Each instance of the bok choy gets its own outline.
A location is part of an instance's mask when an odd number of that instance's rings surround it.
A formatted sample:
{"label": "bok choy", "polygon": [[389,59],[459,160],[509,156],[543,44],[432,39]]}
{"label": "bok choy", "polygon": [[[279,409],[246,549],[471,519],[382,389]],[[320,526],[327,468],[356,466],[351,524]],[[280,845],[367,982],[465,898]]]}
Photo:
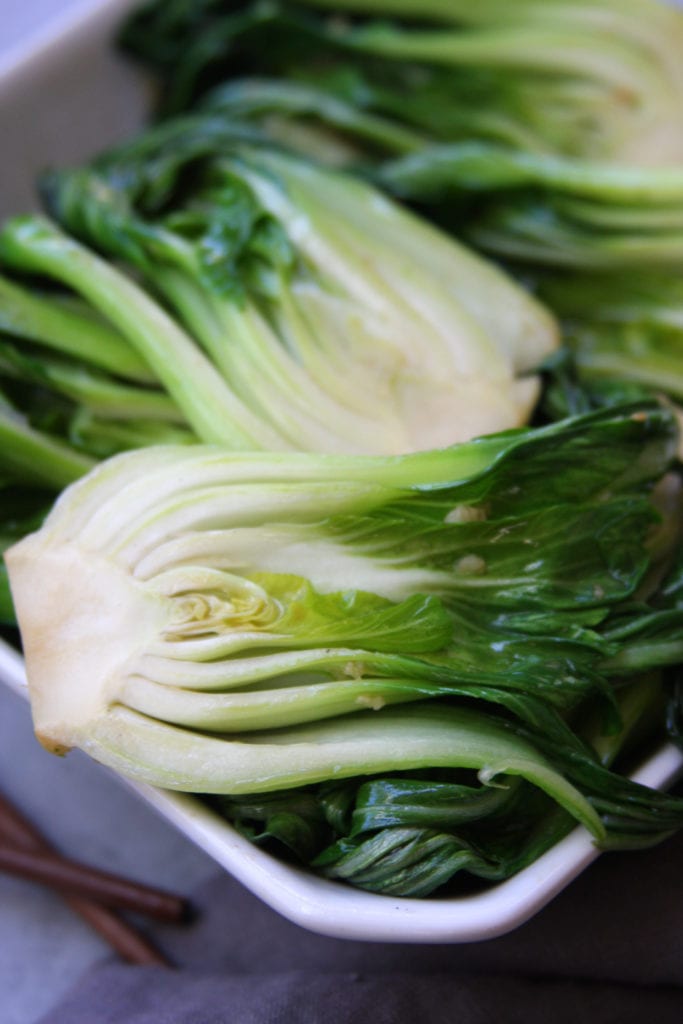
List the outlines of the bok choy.
{"label": "bok choy", "polygon": [[[418,772],[475,773],[460,795],[474,802],[473,818],[504,815],[528,792],[518,820],[540,835],[535,851],[578,820],[602,843],[649,842],[683,821],[683,807],[675,799],[643,790],[601,765],[579,723],[586,707],[594,707],[606,737],[619,734],[621,690],[648,667],[641,655],[629,668],[630,638],[643,639],[639,624],[656,616],[657,582],[673,569],[680,501],[672,468],[678,431],[668,411],[652,402],[601,410],[541,428],[510,431],[440,450],[388,458],[290,453],[234,453],[208,446],[152,448],[111,458],[64,492],[42,527],[5,554],[24,644],[36,732],[47,748],[60,753],[75,745],[133,778],[235,802],[236,811],[258,795],[294,791],[294,804],[314,800],[316,821],[333,785]],[[405,831],[410,814],[399,806],[377,818],[359,852],[338,834],[326,854],[318,843],[312,854],[333,873],[353,875],[359,857],[366,868],[378,843],[406,862],[405,886],[395,876],[392,891],[421,892],[463,866],[492,878],[522,863],[529,845],[523,837],[498,866],[446,816],[435,839]],[[649,663],[660,669],[681,659],[680,612],[673,608],[649,643]],[[443,845],[451,851],[434,873],[424,866]],[[504,800],[485,787],[520,779]],[[407,868],[417,841],[420,879]],[[304,819],[282,812],[298,834]],[[372,870],[358,882],[375,888]]]}
{"label": "bok choy", "polygon": [[[545,308],[500,270],[359,180],[286,154],[213,116],[168,122],[83,169],[52,173],[43,183],[48,208],[70,234],[41,218],[20,218],[6,225],[0,238],[0,255],[9,269],[45,276],[68,287],[87,301],[167,392],[166,398],[135,387],[149,418],[184,424],[198,439],[244,450],[303,450],[348,453],[394,454],[431,448],[526,423],[539,395],[538,365],[558,346],[556,323]],[[138,420],[133,393],[110,385],[111,403],[128,407]],[[43,375],[62,390],[76,386],[43,360]],[[104,260],[76,242],[74,235],[106,256]],[[91,370],[89,395],[96,391]]]}
{"label": "bok choy", "polygon": [[564,320],[564,342],[570,346],[579,375],[585,380],[634,381],[670,396],[679,403],[683,400],[683,285],[677,272],[646,273],[629,271],[609,274],[581,274],[547,275],[540,283],[540,292]]}
{"label": "bok choy", "polygon": [[[681,14],[651,0],[447,3],[443,0],[303,0],[299,2],[156,1],[134,16],[124,31],[124,45],[161,75],[172,116],[82,167],[49,171],[40,182],[46,216],[19,216],[0,229],[0,544],[10,578],[0,577],[0,618],[19,617],[37,736],[55,754],[77,747],[134,779],[200,795],[255,842],[278,848],[320,874],[389,895],[427,896],[464,872],[490,882],[511,876],[581,823],[602,848],[633,848],[657,842],[683,825],[683,801],[628,781],[635,759],[653,742],[683,736],[683,591],[678,268],[683,220]],[[480,253],[503,257],[523,285]]]}
{"label": "bok choy", "polygon": [[279,143],[329,165],[354,167],[400,198],[419,204],[434,220],[479,249],[511,263],[616,269],[642,266],[671,267],[680,263],[683,190],[681,117],[683,85],[677,51],[683,43],[683,14],[670,5],[651,0],[568,3],[564,0],[507,4],[492,0],[477,4],[418,4],[396,0],[353,0],[332,6],[324,1],[231,4],[221,0],[192,4],[151,4],[135,15],[124,31],[124,45],[160,75],[175,110],[197,104],[230,122],[255,125]]}
{"label": "bok choy", "polygon": [[[281,103],[277,100],[278,86],[270,90],[271,124],[279,133],[288,130],[288,82],[308,84],[320,96],[351,101],[358,114],[347,123],[358,124],[379,142],[405,146],[421,135],[436,141],[489,141],[536,153],[557,154],[645,165],[676,165],[683,154],[683,78],[678,54],[683,40],[683,17],[668,5],[650,0],[595,0],[571,3],[566,0],[481,0],[476,5],[458,0],[434,0],[428,3],[403,0],[302,0],[298,3],[221,0],[157,0],[134,14],[123,31],[123,46],[164,77],[166,110],[184,110],[216,82],[241,76],[282,80]],[[308,111],[314,141],[318,130],[315,107]]]}

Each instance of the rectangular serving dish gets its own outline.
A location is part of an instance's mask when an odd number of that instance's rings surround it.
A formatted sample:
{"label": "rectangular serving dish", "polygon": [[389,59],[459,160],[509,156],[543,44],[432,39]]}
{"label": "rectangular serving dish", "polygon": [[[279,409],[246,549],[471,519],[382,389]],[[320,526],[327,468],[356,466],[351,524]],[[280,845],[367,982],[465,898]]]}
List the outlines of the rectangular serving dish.
{"label": "rectangular serving dish", "polygon": [[[318,878],[279,861],[254,846],[194,798],[123,780],[129,787],[273,909],[305,928],[333,937],[371,941],[418,943],[455,943],[482,940],[503,934],[524,923],[561,891],[599,855],[586,830],[579,828],[516,877],[475,895],[455,898],[403,899],[370,894]],[[5,53],[0,62],[0,134],[13,160],[5,160],[0,198],[0,218],[36,206],[34,183],[37,173],[47,165],[76,162],[139,129],[150,102],[147,83],[115,56],[111,40],[115,27],[137,0],[88,0],[47,24],[28,46]],[[644,764],[633,778],[653,787],[667,787],[683,770],[683,755],[669,744]],[[27,694],[23,660],[15,650],[0,640],[0,679],[25,698]]]}

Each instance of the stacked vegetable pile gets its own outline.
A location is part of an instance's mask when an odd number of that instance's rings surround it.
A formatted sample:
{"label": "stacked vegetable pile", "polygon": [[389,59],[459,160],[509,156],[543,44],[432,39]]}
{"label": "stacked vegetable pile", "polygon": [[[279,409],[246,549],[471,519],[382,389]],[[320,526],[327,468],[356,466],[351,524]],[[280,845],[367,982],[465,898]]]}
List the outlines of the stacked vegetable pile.
{"label": "stacked vegetable pile", "polygon": [[40,183],[47,216],[17,216],[0,232],[0,354],[4,545],[13,590],[4,597],[5,621],[18,614],[37,736],[56,753],[77,745],[126,775],[203,795],[246,834],[326,875],[378,892],[419,897],[440,890],[462,871],[493,882],[519,871],[580,822],[605,849],[653,844],[683,825],[683,800],[634,784],[626,776],[647,748],[680,735],[683,628],[679,412],[683,294],[676,280],[683,177],[683,78],[676,55],[683,19],[650,0],[500,4],[371,0],[327,5],[204,1],[151,4],[126,25],[122,43],[160,76],[164,115],[141,136],[80,168],[50,172]]}

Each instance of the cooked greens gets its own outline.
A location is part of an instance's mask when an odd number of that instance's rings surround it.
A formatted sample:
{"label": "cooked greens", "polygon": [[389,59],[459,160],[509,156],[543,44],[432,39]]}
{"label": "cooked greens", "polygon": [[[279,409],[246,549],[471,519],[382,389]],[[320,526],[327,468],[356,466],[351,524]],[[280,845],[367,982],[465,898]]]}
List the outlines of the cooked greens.
{"label": "cooked greens", "polygon": [[[514,875],[580,823],[602,848],[635,848],[658,842],[683,824],[683,801],[628,781],[633,765],[666,734],[681,745],[683,635],[680,336],[683,298],[677,279],[683,251],[683,16],[651,0],[485,1],[319,0],[157,0],[134,14],[122,32],[122,45],[158,75],[165,101],[156,125],[84,166],[48,171],[40,182],[45,215],[16,217],[0,229],[0,534],[25,648],[36,733],[58,754],[74,746],[133,778],[199,794],[249,837],[331,878],[389,895],[426,896],[465,873],[489,883]],[[13,607],[6,576],[0,577],[0,619],[11,622]]]}
{"label": "cooked greens", "polygon": [[[6,224],[0,239],[1,257],[16,270],[46,275],[74,289],[108,320],[152,371],[174,401],[137,393],[156,406],[146,415],[159,421],[180,416],[200,439],[242,449],[396,453],[430,448],[526,423],[540,391],[535,369],[557,346],[557,327],[548,311],[497,268],[355,178],[329,171],[265,145],[242,141],[239,133],[212,116],[169,122],[98,161],[92,168],[54,173],[43,182],[49,208],[69,231],[136,272],[142,284],[82,247],[45,220],[30,217]],[[132,419],[144,415],[130,406]]]}
{"label": "cooked greens", "polygon": [[[677,537],[678,500],[666,514],[655,494],[668,487],[677,437],[674,419],[654,402],[591,413],[542,428],[508,432],[445,449],[390,459],[306,454],[239,454],[202,446],[148,449],[109,460],[66,491],[39,531],[13,547],[6,556],[24,642],[36,732],[47,748],[61,752],[75,745],[132,777],[179,790],[238,796],[336,780],[427,769],[473,769],[485,787],[500,776],[519,776],[566,810],[548,837],[577,819],[601,842],[659,837],[683,812],[674,798],[652,796],[603,768],[574,719],[589,700],[600,712],[602,733],[619,732],[618,692],[608,666],[617,660],[622,678],[644,669],[639,625],[658,613],[647,579],[671,565]],[[649,663],[659,667],[680,661],[682,642],[669,642],[683,612],[673,608],[667,635],[651,640]],[[468,848],[446,814],[437,848]],[[477,799],[477,817],[502,814],[509,801]],[[518,850],[501,865],[477,871],[501,877],[521,855]],[[633,668],[627,663],[634,634],[641,654]],[[408,874],[405,892],[423,891],[425,884]],[[395,823],[380,843],[399,841]],[[444,861],[455,871],[462,857]]]}
{"label": "cooked greens", "polygon": [[500,142],[534,152],[605,158],[625,163],[676,164],[683,154],[680,120],[683,107],[683,76],[678,55],[683,37],[683,20],[678,12],[650,0],[572,2],[565,0],[481,0],[476,5],[460,2],[413,3],[400,0],[305,0],[301,3],[219,0],[157,2],[143,7],[128,23],[123,34],[124,47],[165,76],[166,109],[183,110],[211,85],[226,78],[274,76],[314,86],[319,94],[348,99],[365,114],[383,116],[438,141],[477,140]]}
{"label": "cooked greens", "polygon": [[129,21],[122,38],[124,47],[161,77],[170,109],[182,110],[198,103],[227,120],[256,125],[273,139],[329,165],[356,167],[399,197],[422,205],[432,218],[483,250],[512,263],[604,268],[674,267],[682,258],[683,136],[680,129],[683,87],[678,51],[683,43],[683,13],[656,0],[581,2],[530,0],[512,5],[490,0],[476,5],[360,0],[331,5],[325,2],[233,3],[215,0],[197,4],[180,2],[149,4]]}

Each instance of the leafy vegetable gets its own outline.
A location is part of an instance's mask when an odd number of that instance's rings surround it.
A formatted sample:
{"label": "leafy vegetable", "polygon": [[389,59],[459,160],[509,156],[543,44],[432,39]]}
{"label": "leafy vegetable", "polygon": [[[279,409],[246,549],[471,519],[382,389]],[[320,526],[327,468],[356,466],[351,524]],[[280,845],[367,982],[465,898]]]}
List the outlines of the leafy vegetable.
{"label": "leafy vegetable", "polygon": [[[191,428],[201,439],[246,449],[397,453],[428,448],[525,423],[538,396],[539,381],[532,371],[557,345],[556,328],[547,311],[499,270],[380,195],[372,187],[263,146],[244,143],[220,119],[201,117],[167,124],[102,160],[91,170],[52,174],[45,186],[51,208],[70,231],[141,273],[148,291],[44,222],[31,217],[5,226],[0,244],[4,260],[18,269],[49,275],[75,289],[115,326],[152,369]],[[172,311],[159,306],[159,294]]]}
{"label": "leafy vegetable", "polygon": [[52,439],[31,428],[22,413],[13,408],[7,399],[0,395],[0,478],[14,482],[44,487],[54,487],[60,489],[78,478],[92,468],[94,461],[61,441]]}
{"label": "leafy vegetable", "polygon": [[[6,556],[23,636],[36,732],[47,748],[60,752],[74,745],[129,775],[167,787],[214,794],[250,795],[331,780],[418,769],[474,769],[485,786],[499,775],[521,776],[603,840],[610,834],[597,812],[609,807],[616,835],[657,833],[682,811],[672,798],[639,797],[638,788],[601,768],[570,720],[589,696],[603,706],[604,728],[613,729],[615,701],[605,664],[627,654],[632,630],[617,632],[609,624],[630,605],[656,564],[670,564],[674,546],[666,519],[658,528],[652,489],[670,467],[676,442],[675,424],[664,408],[648,403],[596,412],[538,429],[507,432],[446,449],[390,458],[290,454],[239,454],[202,446],[148,449],[111,459],[66,491],[40,530],[13,547]],[[481,864],[458,839],[445,844],[459,852],[426,877],[442,881],[444,865]],[[658,666],[679,659],[681,650],[657,647]],[[483,814],[499,812],[496,796],[475,803]],[[407,880],[405,892],[424,890],[417,876]],[[645,600],[638,616],[647,620],[655,609]]]}
{"label": "leafy vegetable", "polygon": [[637,267],[670,268],[681,260],[680,232],[683,173],[679,167],[649,168],[582,161],[514,151],[489,144],[462,144],[424,147],[420,152],[382,164],[378,175],[383,185],[400,196],[438,204],[443,209],[455,202],[469,237],[481,248],[521,263],[587,269],[614,270]]}
{"label": "leafy vegetable", "polygon": [[[50,217],[17,217],[0,232],[0,486],[3,490],[0,541],[12,583],[0,576],[0,620],[19,612],[37,734],[56,753],[75,746],[136,779],[201,794],[250,838],[336,879],[389,895],[425,896],[465,872],[488,883],[510,877],[581,822],[603,848],[635,848],[659,841],[683,824],[683,801],[628,781],[632,759],[665,729],[680,744],[682,639],[679,308],[683,178],[681,14],[649,0],[462,2],[394,0],[248,2],[157,0],[130,19],[123,44],[160,74],[172,117],[84,167],[45,174],[40,191]],[[451,235],[507,261],[522,285]]]}
{"label": "leafy vegetable", "polygon": [[678,11],[650,0],[583,2],[525,0],[512,5],[501,0],[483,0],[475,6],[461,2],[416,3],[399,0],[346,0],[341,3],[311,0],[298,4],[212,1],[159,3],[148,4],[128,22],[123,34],[124,47],[165,75],[167,104],[176,111],[188,107],[211,83],[242,74],[293,79],[314,85],[316,91],[348,99],[365,114],[385,116],[440,141],[479,140],[502,142],[531,152],[605,158],[640,164],[677,164],[683,151],[680,123],[683,89],[678,53],[683,35],[683,21]]}
{"label": "leafy vegetable", "polygon": [[581,378],[592,381],[634,381],[679,400],[683,399],[683,290],[678,273],[644,273],[640,271],[595,275],[577,274],[547,277],[540,286],[543,295],[564,319],[564,338],[570,347]]}
{"label": "leafy vegetable", "polygon": [[174,110],[200,103],[222,117],[258,124],[271,138],[330,165],[358,167],[397,196],[421,204],[438,223],[486,251],[513,263],[601,268],[672,267],[681,261],[682,141],[680,116],[683,82],[676,53],[683,35],[682,12],[653,0],[569,4],[563,0],[509,4],[488,0],[476,6],[351,0],[327,14],[327,2],[228,4],[214,1],[201,4],[151,4],[131,20],[124,33],[124,45],[163,77]]}
{"label": "leafy vegetable", "polygon": [[[667,397],[679,422],[683,425],[683,295],[677,273],[642,269],[638,272],[625,271],[597,274],[552,272],[539,275],[537,286],[539,293],[559,314],[563,328],[564,352],[545,366],[554,380],[545,391],[544,403],[561,416],[608,403],[622,401],[653,392]],[[679,458],[683,458],[682,444],[679,448]]]}
{"label": "leafy vegetable", "polygon": [[[131,262],[150,288],[163,295],[177,319],[163,331],[177,374],[191,356],[180,387],[139,336],[139,327],[154,317],[155,340],[163,314],[126,283],[127,312],[114,308],[115,280],[109,272],[105,295],[95,300],[153,366],[200,437],[247,448],[386,453],[413,451],[523,423],[539,393],[532,371],[557,344],[555,327],[548,312],[497,269],[355,179],[324,170],[266,147],[243,142],[219,119],[202,117],[169,123],[99,161],[92,171],[54,174],[44,185],[51,209],[65,225],[105,253]],[[42,242],[26,228],[4,229],[3,255],[24,268],[66,274],[70,263],[69,283],[95,302],[92,269],[86,278],[74,272],[77,259],[54,258],[55,242]],[[199,376],[198,345],[186,353],[188,336],[205,349],[220,380],[201,382],[200,409],[190,409],[187,382]]]}

